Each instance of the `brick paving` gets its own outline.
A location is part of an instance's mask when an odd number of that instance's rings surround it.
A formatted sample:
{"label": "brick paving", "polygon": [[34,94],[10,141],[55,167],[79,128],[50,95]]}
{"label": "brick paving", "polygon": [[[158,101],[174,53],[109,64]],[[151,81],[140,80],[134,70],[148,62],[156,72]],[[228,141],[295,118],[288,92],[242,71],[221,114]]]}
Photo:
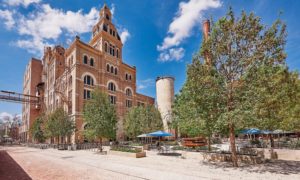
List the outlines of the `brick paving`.
{"label": "brick paving", "polygon": [[30,180],[32,179],[22,168],[5,150],[0,150],[0,179],[3,180]]}

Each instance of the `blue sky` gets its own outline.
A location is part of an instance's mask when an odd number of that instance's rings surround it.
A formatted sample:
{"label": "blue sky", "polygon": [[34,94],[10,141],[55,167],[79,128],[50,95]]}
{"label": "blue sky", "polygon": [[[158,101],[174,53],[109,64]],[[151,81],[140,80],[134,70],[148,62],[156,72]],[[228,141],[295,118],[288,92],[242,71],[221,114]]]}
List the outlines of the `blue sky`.
{"label": "blue sky", "polygon": [[[300,14],[300,1],[292,0],[281,1],[265,0],[186,0],[182,1],[172,0],[105,0],[106,4],[113,10],[113,21],[117,26],[124,42],[123,53],[123,61],[137,67],[137,76],[138,92],[155,97],[155,77],[163,75],[170,75],[175,77],[175,92],[179,91],[186,79],[186,65],[190,63],[192,55],[198,51],[202,37],[201,26],[201,21],[212,16],[215,20],[224,15],[231,5],[237,15],[243,10],[247,12],[253,11],[262,18],[264,24],[269,25],[279,17],[279,11],[284,12],[280,17],[287,25],[288,34],[286,50],[288,54],[287,62],[291,70],[300,70],[300,22],[298,18]],[[31,57],[41,58],[41,52],[44,45],[60,44],[66,46],[77,34],[83,41],[88,42],[91,36],[90,31],[92,25],[97,19],[99,9],[103,6],[104,0],[0,0],[0,89],[22,92],[23,75],[26,65]],[[21,104],[8,103],[0,101],[0,115],[4,112],[13,114],[21,112]]]}

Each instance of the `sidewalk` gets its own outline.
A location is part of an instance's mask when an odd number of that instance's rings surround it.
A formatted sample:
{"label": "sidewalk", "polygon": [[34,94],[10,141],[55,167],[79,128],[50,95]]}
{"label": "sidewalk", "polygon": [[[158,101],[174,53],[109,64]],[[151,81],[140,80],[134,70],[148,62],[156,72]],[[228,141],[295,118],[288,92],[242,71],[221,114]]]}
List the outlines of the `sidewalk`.
{"label": "sidewalk", "polygon": [[22,168],[6,151],[2,150],[0,150],[0,179],[7,180],[31,180],[31,178]]}

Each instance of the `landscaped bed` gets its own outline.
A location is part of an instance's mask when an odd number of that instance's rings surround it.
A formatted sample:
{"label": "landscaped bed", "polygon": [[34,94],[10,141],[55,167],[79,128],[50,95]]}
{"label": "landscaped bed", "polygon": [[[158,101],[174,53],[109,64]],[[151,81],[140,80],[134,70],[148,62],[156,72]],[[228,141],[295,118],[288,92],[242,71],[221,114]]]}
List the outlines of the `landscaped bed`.
{"label": "landscaped bed", "polygon": [[[265,161],[264,154],[263,152],[254,150],[252,149],[248,149],[246,150],[241,151],[243,152],[238,152],[237,157],[239,162],[242,162],[248,164],[259,164],[264,162]],[[203,157],[204,161],[221,162],[228,162],[232,161],[232,156],[231,152],[223,151],[219,151],[221,152],[203,152]]]}
{"label": "landscaped bed", "polygon": [[124,156],[129,157],[133,157],[137,158],[146,157],[146,152],[142,151],[142,149],[140,148],[135,147],[131,146],[111,146],[109,153],[109,154],[116,155]]}

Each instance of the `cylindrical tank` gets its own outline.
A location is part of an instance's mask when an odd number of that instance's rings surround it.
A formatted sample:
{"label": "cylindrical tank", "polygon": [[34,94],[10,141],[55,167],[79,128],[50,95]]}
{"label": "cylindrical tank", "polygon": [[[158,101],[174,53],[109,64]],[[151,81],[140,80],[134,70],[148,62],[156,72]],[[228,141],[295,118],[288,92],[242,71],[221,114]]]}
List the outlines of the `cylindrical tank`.
{"label": "cylindrical tank", "polygon": [[168,76],[165,76],[161,77],[157,77],[156,82],[156,89],[157,107],[161,115],[163,122],[164,130],[168,132],[170,132],[169,124],[172,122],[172,105],[174,98],[174,77]]}

